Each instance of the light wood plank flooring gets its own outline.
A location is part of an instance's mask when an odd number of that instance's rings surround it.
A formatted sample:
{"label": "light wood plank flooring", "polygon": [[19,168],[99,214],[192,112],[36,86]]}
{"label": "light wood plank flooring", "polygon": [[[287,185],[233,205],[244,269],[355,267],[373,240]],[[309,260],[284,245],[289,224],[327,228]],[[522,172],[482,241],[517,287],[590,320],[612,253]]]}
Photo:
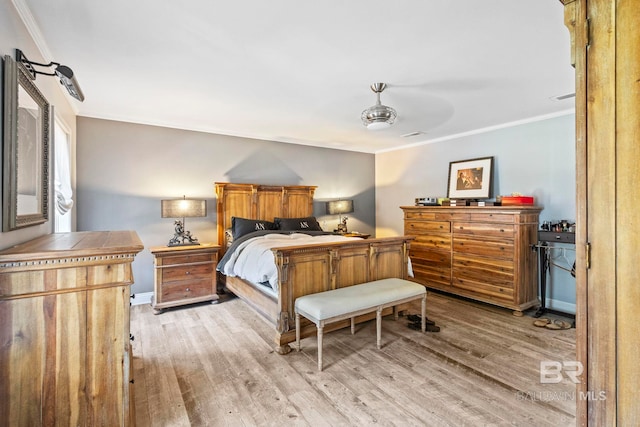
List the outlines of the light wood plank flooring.
{"label": "light wood plank flooring", "polygon": [[[131,308],[131,330],[135,337],[133,342],[136,416],[138,426],[367,426],[371,425],[458,426],[571,426],[575,424],[575,387],[566,376],[560,384],[542,384],[540,380],[540,361],[575,361],[575,329],[555,331],[534,327],[531,314],[518,318],[508,310],[437,294],[429,293],[427,316],[442,328],[440,332],[423,334],[408,328],[406,318],[394,321],[391,315],[383,320],[382,349],[376,350],[375,320],[358,326],[354,336],[347,328],[324,335],[324,371],[317,372],[316,337],[302,340],[302,351],[282,356],[274,352],[270,326],[245,303],[231,295],[225,295],[218,304],[202,304],[168,310],[156,316],[147,304]],[[411,312],[420,313],[418,303]]]}

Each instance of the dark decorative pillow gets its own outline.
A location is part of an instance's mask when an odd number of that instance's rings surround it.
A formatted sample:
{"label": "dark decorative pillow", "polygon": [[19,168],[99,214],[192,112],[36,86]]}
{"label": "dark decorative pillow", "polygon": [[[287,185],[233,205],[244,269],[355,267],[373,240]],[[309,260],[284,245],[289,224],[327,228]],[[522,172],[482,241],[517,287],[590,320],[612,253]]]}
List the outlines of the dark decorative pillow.
{"label": "dark decorative pillow", "polygon": [[275,230],[277,226],[273,222],[262,220],[255,220],[243,218],[236,217],[232,217],[232,232],[234,240],[248,233],[265,230]]}
{"label": "dark decorative pillow", "polygon": [[294,218],[275,218],[275,222],[277,229],[287,231],[323,231],[320,225],[315,217],[311,216],[312,217]]}

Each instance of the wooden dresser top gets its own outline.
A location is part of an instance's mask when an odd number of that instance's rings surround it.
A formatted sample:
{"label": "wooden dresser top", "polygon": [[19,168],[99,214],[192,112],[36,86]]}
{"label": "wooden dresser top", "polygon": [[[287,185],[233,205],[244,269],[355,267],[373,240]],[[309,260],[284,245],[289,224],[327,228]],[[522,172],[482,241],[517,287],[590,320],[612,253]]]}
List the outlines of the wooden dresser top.
{"label": "wooden dresser top", "polygon": [[10,263],[38,260],[58,259],[71,257],[91,257],[109,255],[120,255],[124,254],[135,255],[145,248],[135,231],[90,231],[88,232],[54,233],[37,238],[0,251],[0,266]]}

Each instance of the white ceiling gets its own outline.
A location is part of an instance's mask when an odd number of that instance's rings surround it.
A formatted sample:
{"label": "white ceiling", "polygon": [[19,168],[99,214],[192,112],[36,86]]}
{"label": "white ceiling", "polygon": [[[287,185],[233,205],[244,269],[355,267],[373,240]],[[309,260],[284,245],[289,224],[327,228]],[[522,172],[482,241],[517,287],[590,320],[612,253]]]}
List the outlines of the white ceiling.
{"label": "white ceiling", "polygon": [[[502,124],[564,114],[573,109],[574,98],[559,102],[550,98],[574,92],[574,70],[569,64],[569,34],[563,23],[563,7],[559,0],[402,0],[396,1],[360,0],[341,1],[259,0],[214,1],[210,0],[140,0],[88,1],[12,0],[29,26],[45,58],[72,67],[86,97],[84,104],[72,99],[79,115],[372,153],[418,143],[437,140]],[[397,123],[387,130],[369,131],[361,124],[360,113],[376,102],[370,84],[384,81],[388,86],[381,96],[382,103],[398,111]],[[402,137],[412,132],[424,132],[418,136]]]}

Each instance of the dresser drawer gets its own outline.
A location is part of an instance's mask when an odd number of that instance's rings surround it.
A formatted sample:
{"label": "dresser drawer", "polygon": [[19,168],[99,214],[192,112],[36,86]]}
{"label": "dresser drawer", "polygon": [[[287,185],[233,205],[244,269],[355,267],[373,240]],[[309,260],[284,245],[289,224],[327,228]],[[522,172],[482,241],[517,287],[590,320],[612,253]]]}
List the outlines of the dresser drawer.
{"label": "dresser drawer", "polygon": [[513,260],[514,255],[514,250],[513,241],[508,240],[502,241],[485,240],[457,237],[453,241],[453,249],[455,253],[472,254],[490,257],[494,257]]}
{"label": "dresser drawer", "polygon": [[456,255],[453,261],[453,276],[462,279],[466,279],[485,283],[498,284],[502,286],[512,286],[514,280],[513,269],[513,262],[509,260],[503,260],[487,258],[486,259],[460,256]]}
{"label": "dresser drawer", "polygon": [[467,255],[460,253],[454,253],[452,265],[455,270],[462,272],[467,271],[471,271],[478,277],[498,275],[506,278],[507,281],[513,281],[514,264],[512,260],[500,258],[490,258],[480,257],[473,255]]}
{"label": "dresser drawer", "polygon": [[509,274],[499,273],[467,268],[462,269],[454,267],[452,273],[454,278],[455,278],[459,281],[482,283],[486,285],[490,285],[497,286],[501,288],[509,289],[513,287],[513,275]]}
{"label": "dresser drawer", "polygon": [[196,264],[167,267],[166,266],[162,268],[162,281],[165,282],[179,281],[211,278],[214,270],[214,264],[210,262],[202,264]]}
{"label": "dresser drawer", "polygon": [[408,220],[413,219],[434,220],[436,219],[436,213],[433,211],[426,212],[420,211],[406,211],[405,214],[405,219]]}
{"label": "dresser drawer", "polygon": [[431,268],[433,267],[424,268],[418,265],[414,266],[412,265],[414,276],[414,278],[427,286],[430,286],[438,288],[445,288],[451,286],[451,268]]}
{"label": "dresser drawer", "polygon": [[207,296],[213,294],[211,276],[207,279],[194,280],[187,283],[180,282],[164,284],[161,288],[161,301],[166,302],[176,301]]}
{"label": "dresser drawer", "polygon": [[437,268],[451,268],[451,251],[442,251],[428,250],[416,248],[413,244],[410,249],[410,255],[412,266],[423,266]]}
{"label": "dresser drawer", "polygon": [[479,295],[484,299],[497,300],[501,300],[507,302],[513,302],[514,298],[514,289],[512,284],[505,284],[493,283],[483,280],[476,280],[472,278],[462,277],[453,277],[452,286],[474,294]]}
{"label": "dresser drawer", "polygon": [[502,237],[512,239],[514,235],[514,225],[512,224],[497,223],[455,222],[452,227],[454,235],[455,234],[478,235],[496,237]]}
{"label": "dresser drawer", "polygon": [[427,232],[439,232],[450,233],[450,222],[446,221],[410,221],[405,224],[405,234],[409,235],[413,235],[420,234]]}
{"label": "dresser drawer", "polygon": [[412,220],[417,219],[435,221],[467,220],[471,217],[469,213],[461,212],[451,212],[446,209],[438,208],[433,208],[432,210],[426,211],[417,210],[413,211],[405,211],[405,220]]}
{"label": "dresser drawer", "polygon": [[473,219],[474,221],[483,222],[491,222],[510,223],[514,223],[515,216],[511,214],[489,213],[477,213],[479,214],[474,214]]}
{"label": "dresser drawer", "polygon": [[451,234],[442,234],[428,234],[420,235],[416,236],[415,240],[411,243],[410,247],[417,250],[424,249],[432,249],[451,250]]}

